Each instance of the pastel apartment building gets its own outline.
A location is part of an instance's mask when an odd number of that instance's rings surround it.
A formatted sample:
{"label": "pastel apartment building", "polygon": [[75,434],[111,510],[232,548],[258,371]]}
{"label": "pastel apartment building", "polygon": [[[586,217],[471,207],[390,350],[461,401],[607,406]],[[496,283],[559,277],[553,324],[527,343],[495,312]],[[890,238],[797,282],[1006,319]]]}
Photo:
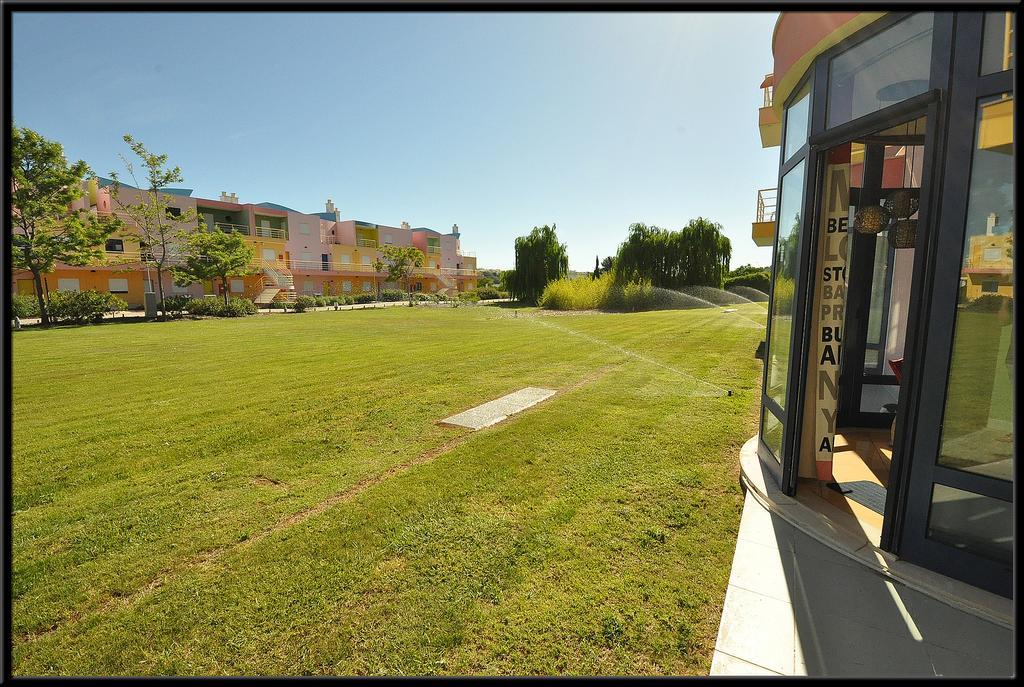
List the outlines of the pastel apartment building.
{"label": "pastel apartment building", "polygon": [[[387,274],[373,267],[387,245],[414,246],[424,254],[423,267],[416,268],[408,286],[411,291],[452,294],[477,288],[476,256],[462,251],[457,224],[447,234],[403,222],[397,227],[354,220],[342,220],[339,210],[328,199],[323,213],[303,213],[275,203],[241,203],[235,193],[221,193],[219,200],[193,197],[191,189],[167,188],[161,190],[170,198],[170,214],[178,214],[193,209],[209,229],[240,233],[255,252],[250,273],[230,280],[230,294],[264,304],[276,300],[292,300],[300,295],[353,295],[401,286],[386,280]],[[70,208],[120,216],[127,225],[106,242],[103,258],[83,267],[61,265],[44,279],[47,290],[94,290],[114,293],[127,301],[130,307],[142,306],[150,277],[155,280],[155,271],[143,264],[143,248],[127,218],[118,212],[110,194],[111,180],[96,177],[87,183],[85,194]],[[168,273],[164,278],[164,294],[220,295],[221,284],[209,282],[179,287]],[[15,270],[11,278],[14,293],[34,294],[34,282],[27,271]],[[122,183],[121,202],[135,202],[144,192]]]}

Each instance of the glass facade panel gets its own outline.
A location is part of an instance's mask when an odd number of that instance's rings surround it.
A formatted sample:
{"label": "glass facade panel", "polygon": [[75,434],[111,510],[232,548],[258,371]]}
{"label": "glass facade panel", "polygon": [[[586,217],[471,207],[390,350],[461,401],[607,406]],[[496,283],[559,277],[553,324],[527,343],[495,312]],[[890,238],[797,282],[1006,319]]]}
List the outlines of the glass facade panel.
{"label": "glass facade panel", "polygon": [[802,147],[807,140],[809,128],[810,81],[801,90],[786,111],[785,145],[784,158],[788,160]]}
{"label": "glass facade panel", "polygon": [[829,127],[834,127],[925,92],[928,88],[931,63],[933,17],[932,13],[919,13],[911,16],[833,58],[829,66],[827,121]]}
{"label": "glass facade panel", "polygon": [[932,495],[927,536],[932,539],[996,561],[1007,563],[1011,561],[1013,541],[1013,526],[1012,503],[935,483]]}
{"label": "glass facade panel", "polygon": [[1015,15],[1011,12],[986,12],[984,20],[980,74],[985,75],[1014,68],[1014,45]]}
{"label": "glass facade panel", "polygon": [[886,231],[875,236],[875,246],[868,314],[865,350],[864,372],[879,374],[885,373],[881,368],[881,360],[884,356],[884,338],[886,327],[882,326],[887,314],[886,309],[890,288],[891,273],[889,269],[890,261],[888,237]]}
{"label": "glass facade panel", "polygon": [[781,463],[781,458],[783,434],[783,425],[774,415],[769,409],[762,407],[762,414],[761,435],[764,442],[777,462]]}
{"label": "glass facade panel", "polygon": [[800,234],[800,218],[806,162],[802,160],[783,177],[779,197],[779,209],[777,215],[777,235],[774,258],[775,272],[772,287],[772,305],[767,364],[768,368],[766,394],[782,407],[786,405],[787,380],[790,366],[790,343],[792,335],[792,315],[797,266],[797,250]]}
{"label": "glass facade panel", "polygon": [[1013,98],[1009,93],[980,101],[977,112],[975,146],[972,163],[957,312],[939,455],[940,465],[1009,480],[1013,479],[1013,371],[1015,352],[1012,320],[1014,267]]}

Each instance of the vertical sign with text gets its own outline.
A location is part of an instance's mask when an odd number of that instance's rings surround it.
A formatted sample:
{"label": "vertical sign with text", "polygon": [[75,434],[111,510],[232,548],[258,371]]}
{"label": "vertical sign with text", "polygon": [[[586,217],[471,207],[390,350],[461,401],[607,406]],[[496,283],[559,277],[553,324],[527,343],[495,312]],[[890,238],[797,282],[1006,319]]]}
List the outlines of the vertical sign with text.
{"label": "vertical sign with text", "polygon": [[817,315],[817,359],[815,381],[816,412],[815,423],[815,463],[818,480],[833,482],[832,465],[837,407],[839,366],[846,290],[849,212],[850,145],[831,150],[825,177],[825,200],[821,226],[823,249],[817,281],[819,292],[819,307]]}

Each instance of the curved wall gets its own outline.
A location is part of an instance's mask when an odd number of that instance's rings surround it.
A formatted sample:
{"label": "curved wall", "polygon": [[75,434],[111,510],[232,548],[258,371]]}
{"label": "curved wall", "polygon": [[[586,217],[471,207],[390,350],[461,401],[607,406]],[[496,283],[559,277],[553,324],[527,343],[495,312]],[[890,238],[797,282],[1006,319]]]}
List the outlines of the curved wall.
{"label": "curved wall", "polygon": [[886,12],[782,12],[776,24],[772,41],[772,48],[774,60],[774,88],[773,107],[781,113],[782,106],[816,56],[882,16]]}

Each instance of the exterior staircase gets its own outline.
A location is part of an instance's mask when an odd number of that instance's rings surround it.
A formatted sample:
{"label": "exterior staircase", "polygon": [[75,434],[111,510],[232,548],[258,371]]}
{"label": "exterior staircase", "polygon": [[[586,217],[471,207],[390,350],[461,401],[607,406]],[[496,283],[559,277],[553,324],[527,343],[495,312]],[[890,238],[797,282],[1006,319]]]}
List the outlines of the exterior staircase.
{"label": "exterior staircase", "polygon": [[439,282],[443,285],[439,292],[447,294],[449,290],[456,293],[458,292],[458,287],[456,278],[442,270],[438,271],[438,276]]}
{"label": "exterior staircase", "polygon": [[294,276],[286,269],[278,267],[267,262],[263,262],[261,266],[263,274],[263,288],[253,301],[258,305],[264,305],[276,300],[279,301],[294,302],[297,296],[294,285]]}

